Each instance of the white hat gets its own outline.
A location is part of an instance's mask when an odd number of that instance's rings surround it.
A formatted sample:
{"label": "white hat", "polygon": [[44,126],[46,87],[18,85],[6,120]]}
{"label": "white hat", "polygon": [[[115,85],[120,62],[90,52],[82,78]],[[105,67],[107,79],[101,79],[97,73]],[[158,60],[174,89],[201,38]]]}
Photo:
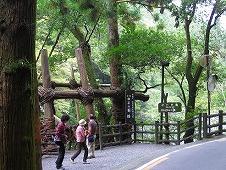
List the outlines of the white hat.
{"label": "white hat", "polygon": [[79,122],[79,125],[85,125],[86,123],[87,122],[83,119],[82,118]]}

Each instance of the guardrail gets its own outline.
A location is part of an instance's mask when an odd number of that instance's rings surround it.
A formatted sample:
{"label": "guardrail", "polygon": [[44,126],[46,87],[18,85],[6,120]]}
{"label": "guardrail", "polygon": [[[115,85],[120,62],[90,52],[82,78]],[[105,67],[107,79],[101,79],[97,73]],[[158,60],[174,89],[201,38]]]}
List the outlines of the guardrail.
{"label": "guardrail", "polygon": [[[153,123],[147,124],[143,123],[129,124],[105,125],[100,125],[99,128],[100,132],[99,133],[99,137],[100,149],[103,149],[104,146],[120,145],[124,143],[130,143],[133,141],[134,143],[138,142],[151,143],[162,144],[160,143],[170,144],[174,144],[179,145],[187,139],[191,138],[197,140],[201,140],[202,138],[206,138],[210,137],[214,135],[220,135],[226,132],[226,114],[221,110],[216,114],[207,115],[207,113],[201,113],[195,116],[188,120],[181,122],[181,121],[165,123],[160,123],[158,120]],[[184,137],[185,132],[189,130],[195,131],[190,136]],[[187,129],[187,124],[191,123],[192,122],[191,126]],[[160,139],[160,135],[161,136],[165,137]],[[159,128],[162,126],[163,128]],[[162,129],[162,131],[159,130]]]}

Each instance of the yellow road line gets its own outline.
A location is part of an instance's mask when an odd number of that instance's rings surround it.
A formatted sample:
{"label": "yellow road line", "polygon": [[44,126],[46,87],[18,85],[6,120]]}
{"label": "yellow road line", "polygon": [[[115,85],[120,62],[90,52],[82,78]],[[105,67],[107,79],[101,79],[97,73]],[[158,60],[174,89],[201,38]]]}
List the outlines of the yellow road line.
{"label": "yellow road line", "polygon": [[168,157],[165,157],[155,162],[150,165],[149,165],[146,167],[141,170],[152,170],[150,169],[161,163],[169,159]]}

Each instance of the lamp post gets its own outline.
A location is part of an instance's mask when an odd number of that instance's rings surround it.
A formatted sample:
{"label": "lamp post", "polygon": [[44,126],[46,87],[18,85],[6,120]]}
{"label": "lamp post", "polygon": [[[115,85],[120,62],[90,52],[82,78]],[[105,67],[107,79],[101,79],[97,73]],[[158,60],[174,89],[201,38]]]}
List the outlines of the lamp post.
{"label": "lamp post", "polygon": [[[211,97],[210,92],[214,90],[216,83],[218,77],[214,74],[210,75],[211,59],[209,55],[210,54],[204,54],[200,59],[200,64],[202,67],[206,67],[207,69],[207,73],[206,71],[207,77],[207,108],[208,122],[209,126],[210,124],[210,116],[209,118],[210,114],[211,102]],[[208,131],[210,132],[210,128]]]}
{"label": "lamp post", "polygon": [[[162,69],[162,76],[161,91],[161,103],[167,103],[167,93],[165,96],[164,87],[164,68],[168,66],[169,66],[169,62],[163,62],[161,63]],[[161,112],[160,123],[161,123],[160,130],[161,132],[162,130],[163,116],[163,112]],[[165,112],[165,122],[168,123],[168,114],[169,113]],[[162,133],[160,136],[160,140],[162,140]]]}

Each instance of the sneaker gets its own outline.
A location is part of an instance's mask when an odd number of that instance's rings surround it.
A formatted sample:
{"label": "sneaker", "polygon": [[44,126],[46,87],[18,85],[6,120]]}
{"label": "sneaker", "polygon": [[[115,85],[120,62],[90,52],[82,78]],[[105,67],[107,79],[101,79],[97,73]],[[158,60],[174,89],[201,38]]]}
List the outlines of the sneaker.
{"label": "sneaker", "polygon": [[83,161],[83,164],[91,164],[89,162],[85,161]]}
{"label": "sneaker", "polygon": [[73,159],[71,157],[70,159],[71,163],[74,164],[75,163]]}

